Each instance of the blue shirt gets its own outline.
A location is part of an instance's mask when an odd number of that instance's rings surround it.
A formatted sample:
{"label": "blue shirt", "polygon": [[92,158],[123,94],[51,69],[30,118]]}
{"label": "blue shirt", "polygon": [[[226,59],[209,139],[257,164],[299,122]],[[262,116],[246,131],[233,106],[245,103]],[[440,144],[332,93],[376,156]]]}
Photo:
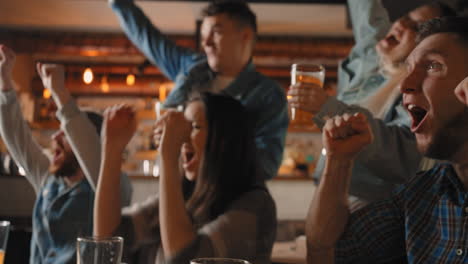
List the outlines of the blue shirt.
{"label": "blue shirt", "polygon": [[[389,81],[379,70],[379,57],[375,48],[378,41],[384,37],[391,25],[387,11],[379,0],[348,0],[348,5],[353,26],[353,32],[356,43],[349,55],[338,67],[338,98],[329,98],[314,118],[314,122],[321,128],[324,124],[324,118],[342,114],[360,112],[366,115],[374,135],[374,140],[358,155],[353,169],[349,193],[367,201],[373,201],[389,197],[394,189],[408,179],[408,175],[413,175],[417,172],[422,157],[417,148],[415,138],[409,129],[410,119],[408,114],[400,103],[401,97],[394,101],[391,108],[386,112],[383,119],[376,118],[367,110],[357,105],[369,98]],[[325,158],[322,154],[317,165],[314,177],[320,178],[325,164]]]}
{"label": "blue shirt", "polygon": [[[185,102],[194,84],[204,83],[208,84],[217,76],[210,68],[204,55],[182,47],[178,46],[163,35],[151,23],[141,10],[130,0],[115,0],[112,5],[113,10],[118,16],[123,29],[128,37],[144,54],[153,64],[157,65],[162,72],[176,84],[165,102],[165,107],[173,107]],[[259,164],[259,168],[263,179],[268,179],[275,176],[281,163],[288,123],[287,103],[284,90],[280,87],[278,83],[256,71],[254,65],[250,62],[238,76],[222,92],[239,100],[254,116],[256,127],[255,133]]]}
{"label": "blue shirt", "polygon": [[33,213],[33,232],[31,244],[31,250],[30,263],[38,264],[57,263],[67,263],[72,264],[76,263],[76,238],[80,236],[92,236],[94,192],[86,179],[82,180],[72,187],[68,187],[62,179],[54,176],[50,176],[38,194]]}
{"label": "blue shirt", "polygon": [[441,164],[428,171],[419,173],[406,184],[400,187],[391,198],[370,204],[363,208],[358,210],[351,215],[344,233],[338,242],[335,250],[337,263],[462,263],[468,263],[468,242],[467,238],[468,226],[468,194],[452,166],[448,164]]}
{"label": "blue shirt", "polygon": [[[24,169],[26,173],[25,177],[30,182],[36,193],[37,197],[33,213],[33,223],[30,264],[52,264],[75,263],[76,242],[77,236],[92,235],[94,188],[97,184],[100,165],[100,139],[95,127],[83,112],[82,113],[72,99],[56,113],[69,144],[84,174],[84,179],[71,186],[67,186],[63,179],[55,177],[49,173],[50,162],[49,158],[34,138],[28,124],[24,119],[14,89],[0,92],[0,133],[6,146],[16,163]],[[120,188],[123,205],[129,204],[131,196],[131,186],[127,176],[121,173],[121,184]]]}

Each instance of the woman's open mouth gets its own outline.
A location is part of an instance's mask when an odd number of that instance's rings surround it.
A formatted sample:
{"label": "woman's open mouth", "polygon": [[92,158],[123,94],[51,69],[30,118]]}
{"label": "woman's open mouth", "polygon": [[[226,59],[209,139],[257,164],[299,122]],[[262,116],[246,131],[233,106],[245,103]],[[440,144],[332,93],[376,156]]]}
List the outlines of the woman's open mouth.
{"label": "woman's open mouth", "polygon": [[420,129],[425,120],[427,116],[428,111],[422,107],[418,106],[414,104],[408,104],[407,108],[412,118],[412,121],[411,130],[413,133],[417,133]]}
{"label": "woman's open mouth", "polygon": [[182,157],[183,165],[182,165],[184,169],[190,169],[195,165],[196,165],[197,160],[195,156],[195,151],[190,147],[184,145],[182,148],[182,153],[181,151]]}

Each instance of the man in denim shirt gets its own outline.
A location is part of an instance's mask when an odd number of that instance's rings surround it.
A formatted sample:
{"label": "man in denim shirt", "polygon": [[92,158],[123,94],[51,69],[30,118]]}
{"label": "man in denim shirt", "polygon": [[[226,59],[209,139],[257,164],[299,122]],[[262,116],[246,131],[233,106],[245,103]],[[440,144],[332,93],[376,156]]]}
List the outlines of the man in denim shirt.
{"label": "man in denim shirt", "polygon": [[[100,139],[98,134],[103,119],[99,115],[90,112],[86,114],[80,111],[69,93],[64,87],[64,70],[63,66],[49,64],[43,65],[38,64],[38,71],[45,87],[51,91],[52,96],[58,107],[57,116],[61,123],[61,129],[52,136],[52,158],[48,157],[43,150],[33,138],[27,122],[23,119],[11,78],[11,73],[15,58],[13,51],[0,44],[0,133],[8,150],[16,163],[25,170],[27,180],[31,183],[37,195],[33,213],[30,264],[37,264],[45,263],[68,264],[76,263],[76,237],[81,236],[92,236],[94,191],[97,184],[100,166]],[[131,196],[131,186],[127,176],[122,175],[122,205],[129,204]]]}
{"label": "man in denim shirt", "polygon": [[[450,11],[443,5],[436,3],[418,7],[413,2],[394,4],[400,8],[406,6],[408,10],[415,9],[391,24],[389,16],[397,10],[387,10],[383,5],[381,0],[348,0],[348,4],[356,43],[348,57],[339,65],[338,84],[338,94],[337,98],[327,96],[321,88],[311,87],[294,87],[289,91],[292,96],[291,105],[305,110],[314,113],[314,121],[320,128],[325,124],[324,119],[345,113],[361,112],[366,114],[374,134],[374,142],[366,147],[359,155],[353,168],[353,176],[351,182],[350,193],[364,200],[369,201],[387,197],[396,186],[407,180],[407,175],[412,175],[418,170],[422,156],[418,153],[414,137],[408,128],[409,120],[408,115],[401,105],[401,96],[398,89],[398,83],[403,75],[404,69],[403,62],[416,45],[416,31],[418,24],[438,16],[445,15]],[[323,171],[325,158],[322,154],[317,166],[315,177],[320,177]],[[306,102],[298,102],[299,97],[306,98],[308,94],[310,99]],[[305,88],[309,91],[306,95],[301,91]]]}
{"label": "man in denim shirt", "polygon": [[136,6],[132,0],[108,0],[111,5],[128,37],[144,54],[155,65],[170,79],[175,82],[175,86],[165,102],[165,107],[176,107],[186,101],[195,84],[203,84],[196,89],[220,93],[224,93],[240,100],[252,114],[256,124],[256,142],[259,160],[259,167],[262,179],[268,179],[275,176],[281,162],[288,122],[287,105],[283,89],[274,81],[256,71],[252,61],[252,53],[254,48],[257,28],[255,15],[243,1],[220,1],[210,4],[203,12],[203,22],[201,30],[202,46],[206,54],[201,54],[178,46],[169,40],[156,28],[150,22],[141,9]]}

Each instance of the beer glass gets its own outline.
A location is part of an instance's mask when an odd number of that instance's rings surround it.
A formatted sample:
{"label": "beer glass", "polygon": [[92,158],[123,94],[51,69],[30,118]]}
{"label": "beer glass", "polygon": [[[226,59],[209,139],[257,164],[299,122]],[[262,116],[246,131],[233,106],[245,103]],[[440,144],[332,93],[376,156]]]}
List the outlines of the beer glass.
{"label": "beer glass", "polygon": [[10,226],[10,222],[8,221],[0,221],[0,264],[3,264],[6,251],[7,244]]}
{"label": "beer glass", "polygon": [[78,237],[77,240],[77,264],[121,264],[121,260],[123,247],[123,237]]}
{"label": "beer glass", "polygon": [[[323,88],[324,81],[325,77],[325,69],[322,65],[314,64],[293,64],[291,68],[291,85],[294,85],[298,83],[310,84],[314,84],[318,85]],[[290,106],[290,118],[292,121],[296,119],[296,115],[302,111]]]}
{"label": "beer glass", "polygon": [[250,264],[250,262],[241,259],[223,258],[198,258],[190,261],[190,264]]}

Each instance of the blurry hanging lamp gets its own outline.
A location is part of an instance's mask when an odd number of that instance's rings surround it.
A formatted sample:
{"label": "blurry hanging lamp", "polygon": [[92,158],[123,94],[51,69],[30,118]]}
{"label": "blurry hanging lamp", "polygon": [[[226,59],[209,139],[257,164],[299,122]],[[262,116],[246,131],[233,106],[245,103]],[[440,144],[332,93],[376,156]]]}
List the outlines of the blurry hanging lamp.
{"label": "blurry hanging lamp", "polygon": [[107,77],[105,74],[103,77],[102,75],[100,87],[102,92],[107,93],[109,92],[110,88],[107,78]]}
{"label": "blurry hanging lamp", "polygon": [[135,75],[131,73],[129,73],[126,78],[126,84],[129,86],[133,86],[135,83]]}
{"label": "blurry hanging lamp", "polygon": [[45,90],[44,88],[43,93],[42,95],[44,99],[49,99],[51,97],[51,93],[50,90],[46,89]]}
{"label": "blurry hanging lamp", "polygon": [[85,69],[83,73],[83,81],[85,84],[89,84],[93,81],[94,77],[93,73],[91,69],[91,67],[90,69],[89,67]]}

